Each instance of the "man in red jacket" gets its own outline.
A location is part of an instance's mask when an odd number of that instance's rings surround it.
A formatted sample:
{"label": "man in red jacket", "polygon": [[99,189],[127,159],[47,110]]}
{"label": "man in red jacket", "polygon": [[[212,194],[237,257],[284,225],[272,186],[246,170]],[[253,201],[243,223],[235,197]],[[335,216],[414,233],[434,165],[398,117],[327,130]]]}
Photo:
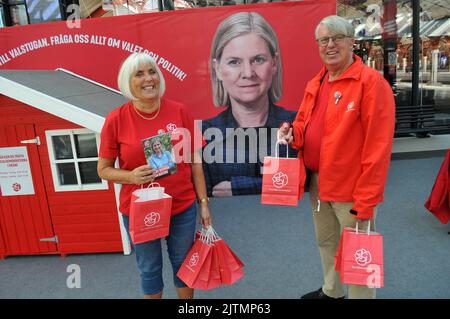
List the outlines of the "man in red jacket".
{"label": "man in red jacket", "polygon": [[[303,99],[294,123],[284,123],[278,133],[281,141],[299,149],[298,157],[302,164],[300,181],[306,180],[306,173],[310,173],[310,199],[313,210],[313,217],[323,270],[324,284],[319,290],[306,294],[301,298],[312,299],[344,298],[345,294],[343,286],[334,268],[334,258],[342,230],[346,227],[355,227],[358,220],[360,229],[367,228],[369,219],[373,229],[377,203],[383,202],[383,194],[389,166],[395,123],[395,102],[391,88],[379,72],[363,64],[360,58],[353,53],[354,29],[345,19],[337,16],[328,16],[318,24],[315,34],[319,49],[319,54],[325,65],[322,69],[307,85]],[[375,298],[375,290],[364,286],[348,286],[348,298]],[[303,184],[299,190],[303,192]]]}

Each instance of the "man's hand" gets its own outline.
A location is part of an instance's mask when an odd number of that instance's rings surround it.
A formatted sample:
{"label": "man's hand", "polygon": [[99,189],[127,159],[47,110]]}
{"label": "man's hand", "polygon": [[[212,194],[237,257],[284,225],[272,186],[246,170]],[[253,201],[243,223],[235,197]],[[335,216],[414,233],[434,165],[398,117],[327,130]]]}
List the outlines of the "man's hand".
{"label": "man's hand", "polygon": [[293,135],[292,137],[293,131],[293,129],[289,123],[285,122],[286,123],[283,123],[278,131],[277,135],[277,139],[280,144],[291,144],[293,140]]}

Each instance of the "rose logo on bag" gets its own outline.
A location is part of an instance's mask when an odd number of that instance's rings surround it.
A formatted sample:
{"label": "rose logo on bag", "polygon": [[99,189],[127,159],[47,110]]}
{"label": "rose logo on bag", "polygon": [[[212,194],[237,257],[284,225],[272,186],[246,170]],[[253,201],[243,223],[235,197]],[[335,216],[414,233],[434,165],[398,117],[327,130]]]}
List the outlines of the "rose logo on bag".
{"label": "rose logo on bag", "polygon": [[155,212],[151,212],[151,213],[146,215],[144,218],[144,222],[145,226],[149,227],[154,225],[158,223],[160,220],[160,214]]}
{"label": "rose logo on bag", "polygon": [[357,250],[354,255],[356,263],[360,266],[365,266],[371,263],[372,259],[371,252],[363,248],[362,248],[358,250]]}
{"label": "rose logo on bag", "polygon": [[288,176],[282,172],[281,171],[277,173],[272,177],[272,179],[274,187],[279,188],[281,188],[287,185],[288,183]]}
{"label": "rose logo on bag", "polygon": [[192,267],[195,267],[197,264],[199,260],[199,253],[197,252],[195,252],[191,257],[189,261],[189,265]]}

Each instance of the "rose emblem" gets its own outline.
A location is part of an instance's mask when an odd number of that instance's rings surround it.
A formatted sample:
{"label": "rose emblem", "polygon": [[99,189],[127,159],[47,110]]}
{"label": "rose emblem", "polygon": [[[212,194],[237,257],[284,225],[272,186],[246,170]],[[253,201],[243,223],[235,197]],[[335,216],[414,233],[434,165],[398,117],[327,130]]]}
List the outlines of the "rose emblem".
{"label": "rose emblem", "polygon": [[370,253],[371,252],[363,248],[362,248],[358,250],[357,250],[354,255],[356,263],[360,266],[365,266],[371,263],[371,260],[372,258]]}
{"label": "rose emblem", "polygon": [[160,214],[155,212],[153,212],[145,216],[144,221],[145,226],[149,227],[154,225],[158,223],[160,220]]}
{"label": "rose emblem", "polygon": [[278,172],[272,177],[273,185],[277,188],[281,188],[287,185],[288,183],[288,176],[282,172]]}
{"label": "rose emblem", "polygon": [[189,265],[192,267],[196,266],[199,260],[199,253],[197,252],[195,253],[194,253],[191,257],[189,261]]}
{"label": "rose emblem", "polygon": [[166,128],[168,132],[173,132],[176,128],[177,130],[177,126],[175,124],[171,123],[167,125]]}

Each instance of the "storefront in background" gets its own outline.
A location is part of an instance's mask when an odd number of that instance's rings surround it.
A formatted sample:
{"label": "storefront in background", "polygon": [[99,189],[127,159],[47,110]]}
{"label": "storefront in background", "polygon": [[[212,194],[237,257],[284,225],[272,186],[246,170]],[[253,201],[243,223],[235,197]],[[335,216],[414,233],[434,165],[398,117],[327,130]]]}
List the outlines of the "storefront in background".
{"label": "storefront in background", "polygon": [[[356,41],[355,52],[363,59],[365,63],[381,72],[390,83],[396,95],[396,107],[402,107],[418,105],[426,105],[433,106],[435,120],[445,131],[445,124],[450,124],[450,8],[448,0],[424,0],[418,1],[402,0],[338,0],[337,5],[337,14],[350,20],[355,28],[355,37]],[[413,15],[416,9],[419,20],[418,52],[417,65],[414,64]],[[415,99],[413,82],[414,76],[418,76],[418,82],[417,99]]]}
{"label": "storefront in background", "polygon": [[94,12],[102,9],[102,0],[17,0],[0,0],[0,27],[32,24],[50,22],[65,20],[78,17],[83,18],[93,17]]}

